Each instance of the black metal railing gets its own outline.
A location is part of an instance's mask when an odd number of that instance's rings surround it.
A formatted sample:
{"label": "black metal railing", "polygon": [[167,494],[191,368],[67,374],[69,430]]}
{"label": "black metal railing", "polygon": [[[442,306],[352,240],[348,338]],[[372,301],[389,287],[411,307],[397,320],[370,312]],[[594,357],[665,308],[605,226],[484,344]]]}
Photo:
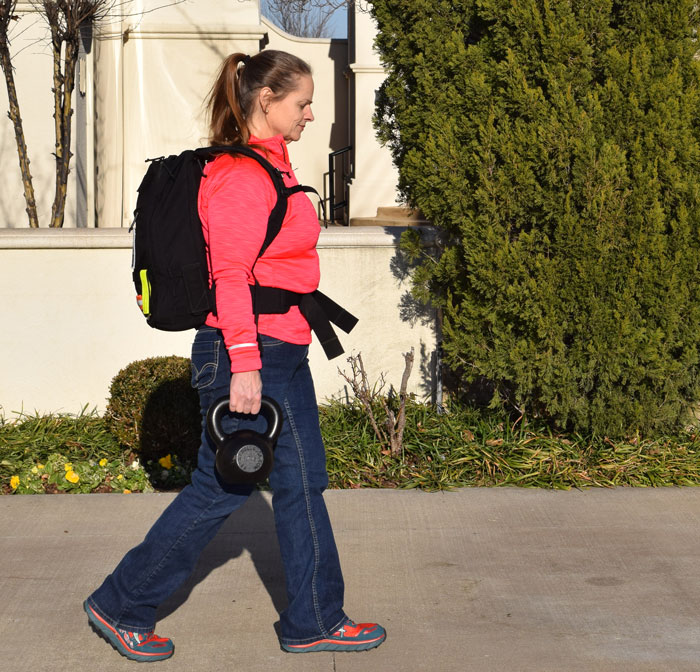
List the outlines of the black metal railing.
{"label": "black metal railing", "polygon": [[342,168],[343,200],[336,202],[336,158],[346,154],[351,151],[352,147],[348,146],[329,154],[329,209],[331,221],[335,221],[337,211],[343,210],[342,216],[337,218],[342,220],[345,225],[349,225],[347,189],[348,179],[350,171],[344,160]]}

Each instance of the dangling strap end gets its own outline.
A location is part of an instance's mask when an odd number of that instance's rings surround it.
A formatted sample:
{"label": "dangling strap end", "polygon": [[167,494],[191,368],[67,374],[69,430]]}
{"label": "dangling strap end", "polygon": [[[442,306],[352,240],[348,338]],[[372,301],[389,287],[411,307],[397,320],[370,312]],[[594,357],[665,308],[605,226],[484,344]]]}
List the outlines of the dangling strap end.
{"label": "dangling strap end", "polygon": [[325,342],[321,341],[320,343],[328,360],[333,359],[341,355],[345,352],[343,348],[337,338],[335,338]]}
{"label": "dangling strap end", "polygon": [[327,296],[318,290],[316,290],[311,295],[328,319],[341,329],[347,333],[351,332],[358,322],[358,318],[353,315]]}

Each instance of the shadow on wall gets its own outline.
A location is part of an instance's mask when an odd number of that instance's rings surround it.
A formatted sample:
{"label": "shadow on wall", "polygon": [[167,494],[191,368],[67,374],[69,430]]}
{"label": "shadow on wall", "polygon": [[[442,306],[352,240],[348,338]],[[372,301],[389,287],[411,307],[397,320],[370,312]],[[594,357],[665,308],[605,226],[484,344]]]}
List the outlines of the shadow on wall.
{"label": "shadow on wall", "polygon": [[[186,96],[190,100],[201,101],[196,109],[195,117],[200,122],[202,127],[208,132],[206,123],[207,115],[207,109],[206,104],[208,95],[215,82],[217,73],[223,61],[230,55],[240,49],[231,49],[231,42],[208,37],[208,31],[196,25],[191,27],[199,37],[198,44],[204,47],[213,57],[212,62],[206,61],[209,65],[202,73],[203,80],[207,82],[207,87],[205,91],[191,86]],[[198,141],[201,146],[209,145],[209,137],[203,136]],[[176,8],[183,18],[188,19],[188,13],[182,8]],[[265,47],[264,40],[260,40],[259,51]],[[186,85],[183,80],[182,85]]]}
{"label": "shadow on wall", "polygon": [[[334,80],[333,121],[331,128],[329,140],[330,153],[338,151],[351,145],[350,132],[351,119],[349,117],[349,81],[347,76],[348,66],[348,55],[347,40],[331,40],[328,52],[328,57],[333,64]],[[335,201],[347,202],[338,219],[343,219],[344,224],[348,224],[349,210],[347,185],[352,176],[352,149],[350,153],[346,153],[335,158],[333,191],[335,195]],[[330,171],[324,174],[324,202],[330,204]],[[329,221],[333,221],[335,213],[329,210],[327,214]]]}
{"label": "shadow on wall", "polygon": [[[441,339],[435,307],[429,304],[425,304],[414,297],[411,291],[411,274],[416,265],[401,248],[400,244],[401,234],[405,231],[405,227],[384,227],[385,232],[391,234],[395,243],[395,253],[390,263],[391,272],[399,285],[408,285],[409,289],[402,294],[399,305],[399,314],[402,321],[413,326],[418,323],[424,326],[434,326],[437,331],[436,340],[439,345]],[[419,363],[418,361],[421,379],[420,386],[424,398],[436,402],[440,363],[438,355],[438,349],[429,349],[424,342],[420,343]],[[427,249],[434,245],[435,235],[434,231],[426,227],[418,228],[423,243]]]}
{"label": "shadow on wall", "polygon": [[349,142],[348,125],[348,81],[346,75],[348,65],[347,40],[331,40],[327,57],[333,62],[333,69],[335,74],[333,122],[329,142],[330,151],[336,151],[346,146]]}
{"label": "shadow on wall", "polygon": [[[412,326],[419,322],[424,326],[435,325],[437,349],[430,350],[421,341],[420,360],[421,387],[424,395],[434,403],[438,402],[437,397],[438,379],[444,388],[456,392],[457,396],[470,407],[487,408],[497,390],[497,383],[479,375],[471,382],[466,382],[459,372],[452,372],[441,362],[440,351],[442,344],[442,333],[440,319],[437,309],[430,304],[426,305],[414,297],[410,289],[401,296],[399,312],[401,320]],[[400,237],[405,228],[386,227],[385,231],[393,235],[396,246],[396,252],[391,262],[391,272],[400,284],[411,282],[411,274],[416,265],[400,247]],[[415,227],[421,236],[421,241],[427,253],[433,255],[437,253],[438,238],[439,232],[432,227]]]}

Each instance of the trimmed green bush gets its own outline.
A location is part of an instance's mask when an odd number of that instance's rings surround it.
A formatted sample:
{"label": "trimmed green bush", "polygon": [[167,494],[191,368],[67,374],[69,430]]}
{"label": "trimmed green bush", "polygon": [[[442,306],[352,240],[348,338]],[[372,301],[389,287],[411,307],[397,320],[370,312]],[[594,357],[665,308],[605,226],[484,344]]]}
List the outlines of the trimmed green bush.
{"label": "trimmed green bush", "polygon": [[[696,56],[698,12],[695,0],[517,0],[371,0],[379,31],[377,46],[389,73],[378,102],[377,125],[382,139],[390,146],[400,173],[400,187],[406,202],[422,211],[445,234],[438,259],[424,259],[415,275],[415,295],[443,309],[445,362],[466,381],[481,377],[493,382],[499,398],[527,416],[538,416],[561,429],[612,436],[673,431],[688,421],[690,409],[700,397],[700,123],[700,71]],[[418,247],[410,234],[406,249],[417,251]]]}
{"label": "trimmed green bush", "polygon": [[201,435],[201,420],[198,397],[190,382],[190,360],[182,357],[170,356],[150,358],[133,362],[120,371],[113,379],[110,389],[110,397],[105,415],[110,430],[123,446],[130,448],[145,463],[163,458],[167,455],[177,455],[180,460],[186,463],[195,463]]}

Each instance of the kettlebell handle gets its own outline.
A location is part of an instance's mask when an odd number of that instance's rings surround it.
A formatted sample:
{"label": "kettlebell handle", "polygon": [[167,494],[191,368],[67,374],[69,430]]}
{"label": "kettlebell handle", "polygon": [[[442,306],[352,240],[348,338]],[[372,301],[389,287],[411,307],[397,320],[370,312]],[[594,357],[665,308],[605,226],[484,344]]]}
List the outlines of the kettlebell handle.
{"label": "kettlebell handle", "polygon": [[[229,396],[224,396],[215,401],[210,408],[207,414],[207,430],[209,434],[218,446],[222,445],[229,436],[222,430],[221,421],[223,416],[230,413],[229,408]],[[281,430],[283,419],[282,412],[276,401],[270,397],[262,395],[260,413],[265,419],[267,423],[267,430],[264,435],[265,439],[274,444]]]}

